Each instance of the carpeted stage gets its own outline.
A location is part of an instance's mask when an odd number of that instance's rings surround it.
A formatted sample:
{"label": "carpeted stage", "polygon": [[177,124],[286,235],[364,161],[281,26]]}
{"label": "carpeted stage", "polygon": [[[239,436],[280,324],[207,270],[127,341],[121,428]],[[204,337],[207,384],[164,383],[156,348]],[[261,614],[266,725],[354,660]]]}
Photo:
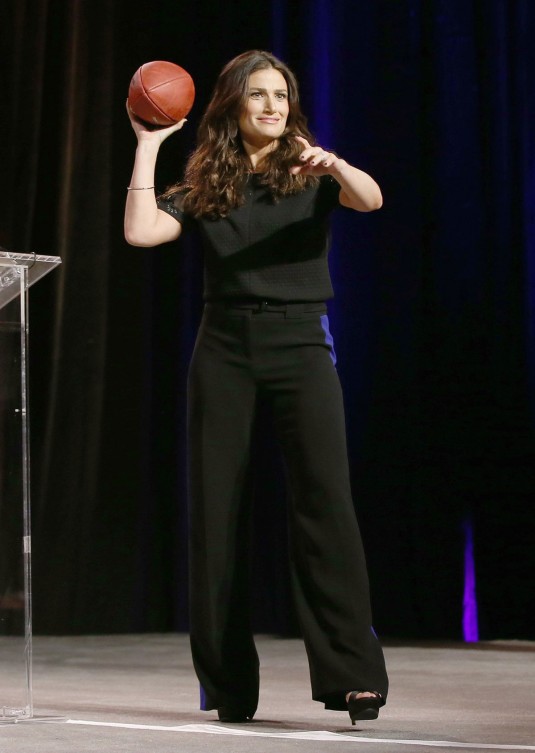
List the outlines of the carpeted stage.
{"label": "carpeted stage", "polygon": [[[391,679],[391,695],[378,720],[351,727],[346,713],[327,711],[311,700],[306,659],[301,641],[258,636],[257,643],[261,659],[261,693],[259,709],[253,722],[240,725],[220,725],[214,713],[198,711],[198,687],[192,670],[187,635],[143,635],[34,638],[34,715],[50,719],[0,724],[0,753],[113,753],[164,753],[214,751],[220,753],[355,752],[398,753],[465,750],[469,751],[504,750],[535,751],[535,644],[526,642],[498,642],[475,644],[386,644],[385,651]],[[0,638],[0,705],[15,677],[11,639]]]}

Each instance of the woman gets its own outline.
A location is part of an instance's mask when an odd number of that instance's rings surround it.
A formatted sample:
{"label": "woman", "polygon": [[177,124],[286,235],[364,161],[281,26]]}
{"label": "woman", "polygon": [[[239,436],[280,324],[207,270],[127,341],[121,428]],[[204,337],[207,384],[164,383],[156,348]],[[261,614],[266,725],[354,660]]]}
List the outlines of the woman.
{"label": "woman", "polygon": [[184,179],[157,201],[154,194],[154,175],[158,149],[163,140],[182,127],[185,121],[161,130],[149,130],[129,112],[138,143],[125,214],[125,237],[134,246],[152,246],[178,239],[184,227],[195,223],[201,231],[205,255],[205,309],[189,371],[188,394],[190,517],[191,646],[195,668],[201,684],[201,709],[217,709],[220,721],[238,722],[252,719],[258,704],[259,665],[249,620],[247,585],[248,503],[244,491],[255,405],[259,397],[269,402],[287,466],[291,564],[295,600],[309,660],[313,697],[330,709],[348,710],[352,720],[375,719],[386,698],[388,682],[381,648],[372,629],[366,567],[350,491],[343,406],[324,301],[333,296],[327,261],[328,215],[338,205],[365,212],[380,208],[382,200],[380,189],[371,177],[315,144],[299,107],[297,81],[287,66],[269,53],[253,50],[235,58],[224,67],[199,128],[197,147],[187,162]]}

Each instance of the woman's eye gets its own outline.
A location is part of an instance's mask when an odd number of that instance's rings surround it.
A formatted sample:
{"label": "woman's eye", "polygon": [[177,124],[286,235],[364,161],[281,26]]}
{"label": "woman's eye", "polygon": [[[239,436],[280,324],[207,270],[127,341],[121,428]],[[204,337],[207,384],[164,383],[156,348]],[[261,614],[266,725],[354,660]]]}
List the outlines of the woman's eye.
{"label": "woman's eye", "polygon": [[282,93],[284,92],[280,93],[279,92],[276,96],[278,100],[279,99],[283,100],[287,98],[287,97],[286,93]]}
{"label": "woman's eye", "polygon": [[260,98],[261,96],[261,92],[251,92],[250,97],[255,98]]}

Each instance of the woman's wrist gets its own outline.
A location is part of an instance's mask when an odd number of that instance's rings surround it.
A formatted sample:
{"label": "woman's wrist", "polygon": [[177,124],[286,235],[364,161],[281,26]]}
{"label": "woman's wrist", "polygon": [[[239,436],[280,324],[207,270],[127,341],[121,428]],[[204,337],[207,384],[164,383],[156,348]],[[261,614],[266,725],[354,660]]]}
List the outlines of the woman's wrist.
{"label": "woman's wrist", "polygon": [[141,137],[138,141],[136,149],[136,153],[142,156],[151,156],[155,158],[157,155],[161,144],[160,140],[153,138],[147,138]]}
{"label": "woman's wrist", "polygon": [[329,173],[332,177],[336,179],[341,178],[350,166],[345,160],[341,158],[337,158],[330,167]]}

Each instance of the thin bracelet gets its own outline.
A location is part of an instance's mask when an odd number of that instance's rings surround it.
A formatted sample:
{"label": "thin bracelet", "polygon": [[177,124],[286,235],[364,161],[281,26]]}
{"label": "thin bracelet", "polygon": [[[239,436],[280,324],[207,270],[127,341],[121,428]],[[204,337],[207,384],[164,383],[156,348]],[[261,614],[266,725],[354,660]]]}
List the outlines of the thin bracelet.
{"label": "thin bracelet", "polygon": [[151,190],[155,188],[155,186],[145,187],[137,187],[127,186],[127,190]]}

